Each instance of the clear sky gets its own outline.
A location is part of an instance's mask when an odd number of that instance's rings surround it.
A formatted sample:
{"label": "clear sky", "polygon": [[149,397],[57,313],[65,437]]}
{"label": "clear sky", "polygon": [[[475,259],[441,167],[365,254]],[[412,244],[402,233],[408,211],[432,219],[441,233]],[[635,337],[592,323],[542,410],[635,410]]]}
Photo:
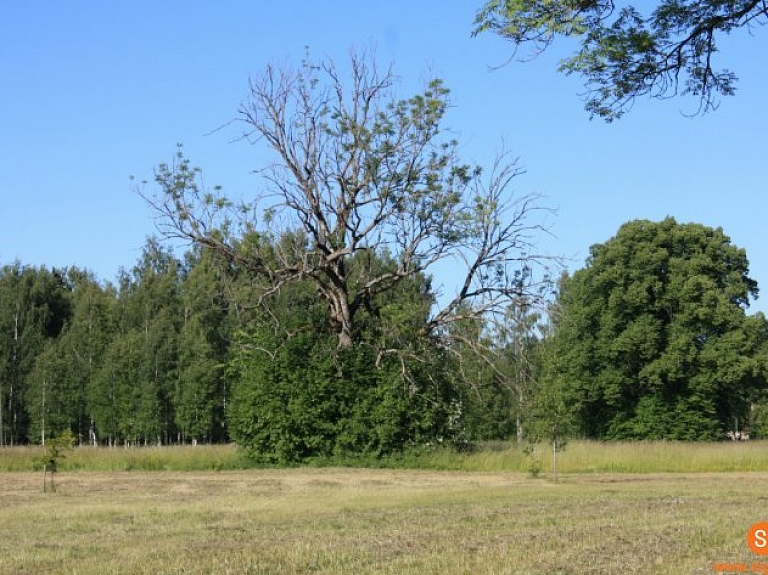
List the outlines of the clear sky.
{"label": "clear sky", "polygon": [[145,0],[0,1],[0,263],[87,267],[103,280],[114,280],[121,267],[132,268],[148,235],[156,233],[150,211],[133,189],[128,176],[151,180],[155,165],[172,159],[177,143],[184,143],[186,154],[204,170],[206,181],[239,196],[258,191],[259,151],[237,139],[237,127],[215,130],[235,117],[246,97],[249,77],[257,77],[268,62],[299,64],[307,45],[312,55],[344,60],[350,48],[376,46],[379,60],[403,77],[403,97],[416,93],[423,79],[437,74],[451,90],[453,106],[447,121],[468,160],[488,166],[502,145],[514,152],[526,173],[515,182],[519,193],[541,192],[547,205],[556,208],[551,237],[541,240],[542,250],[569,258],[571,270],[582,266],[590,245],[607,240],[627,220],[674,218],[723,228],[735,244],[748,250],[752,275],[766,292],[750,309],[768,311],[768,251],[765,238],[768,117],[764,103],[768,90],[768,29],[736,33],[722,45],[722,61],[740,76],[737,96],[724,99],[716,112],[695,119],[685,115],[697,109],[696,100],[638,101],[631,113],[613,125],[590,119],[583,109],[581,80],[556,73],[557,58],[568,52],[566,44],[532,62],[503,65],[510,55],[510,45],[496,36],[470,37],[474,12],[483,1],[451,2],[433,0],[376,2],[299,0],[291,2]]}

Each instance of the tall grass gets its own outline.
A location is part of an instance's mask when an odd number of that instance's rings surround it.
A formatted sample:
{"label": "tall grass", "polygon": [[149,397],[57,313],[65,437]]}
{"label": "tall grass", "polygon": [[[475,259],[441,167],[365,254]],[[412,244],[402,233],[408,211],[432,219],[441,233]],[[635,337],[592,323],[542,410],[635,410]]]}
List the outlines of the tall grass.
{"label": "tall grass", "polygon": [[[557,452],[557,471],[563,473],[658,473],[739,472],[768,471],[768,441],[700,443],[667,441],[601,442],[579,440],[569,442],[565,449]],[[459,452],[449,448],[427,451],[417,454],[405,454],[380,460],[352,459],[318,462],[323,465],[405,468],[430,470],[530,472],[534,470],[543,474],[553,472],[553,455],[551,446],[544,444],[536,445],[531,454],[513,442],[484,442],[470,450]]]}
{"label": "tall grass", "polygon": [[[85,446],[75,447],[72,451],[66,452],[58,467],[60,471],[206,471],[246,469],[249,465],[242,452],[233,445],[200,445],[196,446],[134,447],[95,447]],[[0,471],[32,471],[42,469],[43,448],[38,446],[0,448]]]}
{"label": "tall grass", "polygon": [[768,441],[704,443],[651,441],[647,442],[621,442],[611,443],[577,442],[568,445],[565,451],[559,455],[558,466],[564,472],[606,472],[629,473],[674,472],[686,473],[691,472],[743,472],[768,471]]}
{"label": "tall grass", "polygon": [[[611,442],[573,441],[557,454],[557,470],[562,473],[654,473],[739,472],[768,471],[768,440],[743,442],[698,443],[656,441],[642,442]],[[194,446],[110,448],[77,447],[66,455],[59,467],[60,471],[204,471],[247,469],[252,466],[243,453],[234,445],[199,445]],[[547,444],[537,445],[531,455],[512,442],[489,442],[477,445],[474,449],[462,452],[444,448],[381,458],[365,457],[315,460],[307,465],[318,467],[353,467],[502,472],[529,472],[536,468],[542,473],[550,473],[552,469],[552,451]],[[31,471],[42,469],[42,447],[0,447],[0,472],[17,471]]]}
{"label": "tall grass", "polygon": [[[768,441],[701,443],[666,441],[612,442],[576,441],[569,442],[565,449],[557,453],[557,471],[564,473],[654,473],[739,472],[768,471]],[[513,444],[489,444],[467,453],[453,454],[444,451],[423,455],[424,467],[435,469],[494,471],[512,470],[517,471],[530,471],[535,464],[542,473],[551,473],[553,465],[553,456],[551,446],[544,444],[536,445],[532,455],[528,455],[519,447]]]}

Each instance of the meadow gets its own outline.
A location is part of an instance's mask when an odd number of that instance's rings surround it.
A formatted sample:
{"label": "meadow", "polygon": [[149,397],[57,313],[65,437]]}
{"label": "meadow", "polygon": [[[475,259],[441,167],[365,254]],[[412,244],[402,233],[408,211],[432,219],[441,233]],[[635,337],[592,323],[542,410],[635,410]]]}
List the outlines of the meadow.
{"label": "meadow", "polygon": [[77,449],[69,454],[57,477],[57,493],[43,493],[41,472],[23,468],[36,448],[0,449],[0,558],[0,575],[51,573],[78,574],[354,574],[649,574],[712,573],[730,567],[768,573],[768,561],[749,553],[744,535],[751,524],[767,518],[768,474],[765,443],[681,444],[672,443],[600,444],[572,442],[560,456],[558,481],[552,481],[542,458],[543,472],[537,479],[524,469],[529,461],[520,450],[499,443],[470,453],[433,452],[412,457],[421,469],[312,467],[289,469],[245,469],[241,454],[233,447],[109,449]]}
{"label": "meadow", "polygon": [[[633,473],[676,472],[680,473],[768,471],[768,440],[742,442],[694,443],[668,441],[616,442],[571,441],[557,456],[557,470],[563,473]],[[109,448],[78,447],[66,454],[60,465],[62,471],[215,471],[252,469],[252,465],[234,445],[200,445],[192,446]],[[538,445],[531,456],[511,442],[484,442],[469,450],[458,452],[449,448],[437,449],[380,459],[358,459],[318,460],[307,463],[311,467],[360,467],[466,471],[529,472],[536,465],[542,475],[551,474],[553,465],[551,449],[545,444]],[[0,448],[0,472],[37,470],[42,468],[42,449],[38,446]]]}

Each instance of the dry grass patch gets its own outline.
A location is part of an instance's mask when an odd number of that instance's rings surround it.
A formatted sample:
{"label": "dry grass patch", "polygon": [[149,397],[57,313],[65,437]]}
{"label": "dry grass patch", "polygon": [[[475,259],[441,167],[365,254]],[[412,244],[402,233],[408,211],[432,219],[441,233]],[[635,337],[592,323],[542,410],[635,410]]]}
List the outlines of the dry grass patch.
{"label": "dry grass patch", "polygon": [[209,473],[62,473],[57,494],[42,494],[39,474],[0,473],[0,574],[62,573],[84,575],[181,573],[185,574],[372,573],[411,574],[653,574],[712,573],[714,561],[744,561],[749,559],[743,537],[749,525],[762,518],[768,474],[629,475],[569,475],[556,485],[521,474],[372,470],[304,469]]}

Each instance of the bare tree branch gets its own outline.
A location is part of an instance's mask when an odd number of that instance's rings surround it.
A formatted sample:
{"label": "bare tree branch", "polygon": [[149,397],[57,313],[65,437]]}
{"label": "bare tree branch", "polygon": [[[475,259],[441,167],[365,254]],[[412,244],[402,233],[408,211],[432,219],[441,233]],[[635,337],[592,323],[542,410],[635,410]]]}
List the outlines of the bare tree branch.
{"label": "bare tree branch", "polygon": [[[438,79],[430,81],[420,94],[399,100],[394,93],[398,82],[391,69],[379,70],[370,54],[353,52],[345,75],[331,62],[314,63],[306,59],[298,70],[269,66],[261,77],[250,81],[250,98],[241,106],[240,115],[248,141],[272,151],[276,161],[260,171],[267,188],[251,205],[236,206],[215,188],[213,194],[205,189],[200,172],[180,155],[172,165],[161,165],[155,174],[161,193],[146,198],[157,214],[159,228],[166,237],[180,237],[205,246],[258,277],[264,286],[262,297],[267,298],[292,281],[312,282],[326,303],[342,349],[354,344],[359,311],[371,308],[375,299],[407,280],[427,273],[443,260],[457,270],[459,292],[428,319],[422,335],[433,337],[446,332],[445,326],[470,311],[477,315],[501,313],[506,302],[522,295],[534,297],[538,282],[547,278],[536,271],[550,259],[535,253],[535,237],[545,229],[538,195],[517,196],[510,187],[521,171],[504,154],[498,157],[487,179],[480,168],[459,161],[456,141],[444,138],[441,123],[449,103],[448,91]],[[367,255],[387,254],[392,266],[352,265]],[[266,209],[259,222],[256,209]]]}

